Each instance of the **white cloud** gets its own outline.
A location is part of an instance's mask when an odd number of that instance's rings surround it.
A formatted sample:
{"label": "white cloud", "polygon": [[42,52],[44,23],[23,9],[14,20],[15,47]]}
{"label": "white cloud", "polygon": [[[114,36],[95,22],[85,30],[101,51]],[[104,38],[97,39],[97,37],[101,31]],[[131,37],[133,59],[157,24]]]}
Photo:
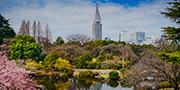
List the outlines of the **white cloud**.
{"label": "white cloud", "polygon": [[[19,6],[17,5],[10,8],[6,11],[3,12],[3,16],[10,19],[10,23],[17,33],[18,31],[22,20],[30,20],[31,24],[32,24],[34,20],[36,21],[40,21],[43,28],[44,30],[46,23],[48,23],[54,39],[58,36],[62,36],[64,38],[68,35],[77,33],[86,34],[90,36],[93,36],[91,35],[92,29],[92,22],[94,17],[95,9],[95,3],[91,2],[92,1],[76,0],[63,0],[51,1],[47,0],[42,2],[37,2],[37,0],[35,0],[35,2],[28,5],[27,2],[20,2],[25,4],[23,6]],[[103,38],[106,36],[110,37],[114,40],[118,40],[118,35],[121,30],[122,29],[126,31],[130,31],[132,33],[138,31],[142,31],[146,32],[146,35],[151,36],[155,35],[157,36],[161,34],[161,27],[166,26],[171,26],[172,24],[169,19],[165,19],[158,11],[162,11],[165,7],[167,3],[162,0],[156,0],[156,1],[150,4],[149,4],[142,2],[136,7],[130,7],[124,8],[124,6],[110,2],[108,3],[100,3],[99,7],[102,20],[103,30]]]}

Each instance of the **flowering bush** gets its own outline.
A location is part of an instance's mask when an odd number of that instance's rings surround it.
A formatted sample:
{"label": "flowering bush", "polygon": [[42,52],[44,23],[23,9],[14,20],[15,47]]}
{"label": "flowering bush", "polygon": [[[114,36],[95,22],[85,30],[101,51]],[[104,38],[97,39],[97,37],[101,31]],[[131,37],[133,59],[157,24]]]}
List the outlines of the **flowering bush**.
{"label": "flowering bush", "polygon": [[11,89],[20,90],[36,90],[36,89],[41,87],[40,85],[36,84],[36,82],[31,79],[28,74],[33,74],[32,72],[28,71],[27,72],[24,68],[20,67],[22,68],[17,67],[15,62],[13,59],[12,61],[8,60],[8,59],[4,53],[5,52],[0,52],[0,90],[13,90]]}

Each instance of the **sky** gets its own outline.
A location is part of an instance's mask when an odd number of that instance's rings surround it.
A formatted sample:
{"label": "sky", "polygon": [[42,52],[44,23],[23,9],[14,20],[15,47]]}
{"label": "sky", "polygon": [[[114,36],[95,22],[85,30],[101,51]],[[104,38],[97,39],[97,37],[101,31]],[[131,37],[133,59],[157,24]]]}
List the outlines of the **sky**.
{"label": "sky", "polygon": [[[85,34],[91,37],[92,35],[92,24],[95,12],[96,0],[0,0],[0,12],[6,19],[10,19],[9,22],[14,29],[16,33],[19,31],[22,21],[23,20],[30,21],[31,26],[35,20],[36,22],[40,21],[43,30],[48,22],[48,24],[54,40],[60,35],[64,40],[68,35],[75,34]],[[176,24],[171,22],[168,18],[166,18],[162,15],[161,15],[159,11],[164,11],[167,5],[166,3],[174,0],[99,0],[99,9],[101,17],[102,23],[102,38],[109,37],[113,40],[118,41],[121,30],[128,31],[131,33],[140,31],[145,32],[145,36],[157,36],[158,39],[162,33],[161,31],[161,27],[172,26],[176,26]]]}

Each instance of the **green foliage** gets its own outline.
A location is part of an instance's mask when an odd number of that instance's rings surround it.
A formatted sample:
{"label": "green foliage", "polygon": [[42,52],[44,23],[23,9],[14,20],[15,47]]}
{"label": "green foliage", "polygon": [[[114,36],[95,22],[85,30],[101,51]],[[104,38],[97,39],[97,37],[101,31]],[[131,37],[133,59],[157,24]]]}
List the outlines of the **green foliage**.
{"label": "green foliage", "polygon": [[82,70],[79,74],[79,77],[84,77],[84,72]]}
{"label": "green foliage", "polygon": [[91,77],[91,75],[92,71],[88,70],[87,70],[85,71],[84,72],[84,77]]}
{"label": "green foliage", "polygon": [[75,63],[76,68],[87,68],[87,63],[85,62],[93,60],[92,59],[92,57],[88,54],[87,53],[85,54],[76,60]]}
{"label": "green foliage", "polygon": [[110,80],[114,80],[118,79],[119,73],[118,72],[114,70],[115,71],[111,71],[109,74],[109,78]]}
{"label": "green foliage", "polygon": [[[180,22],[180,16],[179,11],[180,13],[180,7],[179,9],[180,5],[180,1],[179,0],[175,0],[171,2],[168,2],[169,5],[166,9],[165,7],[166,12],[161,12],[161,14],[163,14],[166,18],[170,18],[171,21],[177,23],[179,26]],[[179,36],[180,30],[180,28],[170,27],[163,27],[162,30],[163,28],[162,32],[165,34],[167,34],[165,37],[169,40],[180,40],[180,34]]]}
{"label": "green foliage", "polygon": [[56,42],[53,42],[56,44],[60,46],[62,46],[64,43],[64,41],[62,37],[58,36],[56,40]]}
{"label": "green foliage", "polygon": [[45,68],[46,70],[50,70],[54,69],[54,65],[56,62],[56,61],[59,57],[59,53],[55,50],[53,49],[49,55],[47,55],[44,61],[45,63],[44,62]]}
{"label": "green foliage", "polygon": [[87,68],[90,69],[95,69],[96,65],[96,63],[91,63],[89,64],[88,64]]}
{"label": "green foliage", "polygon": [[14,38],[16,39],[12,39],[10,42],[11,46],[10,45],[11,51],[11,55],[9,59],[19,59],[17,58],[24,59],[29,59],[27,58],[35,59],[40,56],[41,51],[42,52],[41,48],[43,48],[37,43],[36,43],[35,39],[33,37],[25,35],[19,35]]}
{"label": "green foliage", "polygon": [[97,62],[96,65],[95,69],[100,69],[101,65],[101,62]]}
{"label": "green foliage", "polygon": [[160,88],[168,88],[173,86],[169,83],[170,82],[164,81],[160,84]]}
{"label": "green foliage", "polygon": [[[161,59],[166,61],[171,64],[174,64],[178,66],[180,63],[180,51],[174,51],[170,53],[168,52],[152,52]],[[170,50],[165,50],[168,51]]]}
{"label": "green foliage", "polygon": [[96,58],[100,61],[101,61],[101,62],[105,60],[106,56],[104,55],[100,55]]}
{"label": "green foliage", "polygon": [[13,28],[11,26],[10,28],[9,19],[5,19],[5,17],[3,17],[0,13],[0,44],[2,44],[4,38],[10,38],[15,37],[16,34]]}

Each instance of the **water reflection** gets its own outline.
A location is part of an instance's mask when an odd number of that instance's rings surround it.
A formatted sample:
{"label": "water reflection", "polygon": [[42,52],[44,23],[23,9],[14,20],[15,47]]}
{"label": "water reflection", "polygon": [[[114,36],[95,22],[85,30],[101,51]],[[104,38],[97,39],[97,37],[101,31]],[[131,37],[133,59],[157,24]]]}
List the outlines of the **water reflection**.
{"label": "water reflection", "polygon": [[79,78],[69,77],[70,78],[65,77],[51,76],[52,77],[44,76],[40,76],[38,77],[34,77],[37,82],[38,83],[44,86],[41,88],[44,90],[65,90],[63,89],[70,90],[115,90],[119,89],[124,90],[134,90],[130,87],[120,87],[123,86],[120,82],[111,80],[108,82],[103,82],[96,80],[98,79],[88,78],[81,78],[83,77]]}

